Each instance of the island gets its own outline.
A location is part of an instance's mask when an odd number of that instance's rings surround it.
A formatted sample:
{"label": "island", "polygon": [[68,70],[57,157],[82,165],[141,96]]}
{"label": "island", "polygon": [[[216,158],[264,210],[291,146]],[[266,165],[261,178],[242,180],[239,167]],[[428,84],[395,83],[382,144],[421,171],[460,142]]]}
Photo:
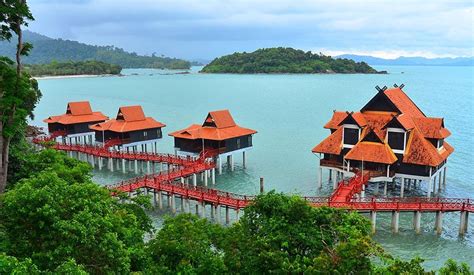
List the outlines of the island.
{"label": "island", "polygon": [[259,49],[250,53],[245,52],[241,53],[235,53],[217,58],[204,67],[200,72],[203,73],[221,73],[244,74],[270,73],[281,74],[318,74],[341,73],[347,74],[354,73],[366,74],[387,73],[384,71],[379,72],[364,62],[358,62],[348,59],[336,59],[323,54],[315,54],[309,51],[307,52],[291,48],[277,47],[279,48],[269,48]]}
{"label": "island", "polygon": [[[71,40],[56,38],[51,38],[41,34],[26,30],[23,34],[24,41],[35,45],[29,54],[23,58],[25,64],[46,64],[55,61],[59,62],[95,60],[119,65],[123,68],[142,68],[165,69],[174,69],[179,70],[191,68],[191,62],[181,59],[166,56],[155,53],[148,55],[141,55],[134,52],[129,52],[121,48],[112,45],[104,46],[91,45]],[[15,54],[16,44],[8,41],[0,39],[0,56],[6,56],[13,60],[15,59]],[[16,39],[14,35],[12,42]]]}
{"label": "island", "polygon": [[100,61],[90,60],[91,61],[65,62],[58,62],[54,61],[48,64],[36,64],[24,65],[25,70],[32,76],[36,77],[53,76],[61,76],[84,75],[120,75],[122,68],[120,65],[111,64]]}

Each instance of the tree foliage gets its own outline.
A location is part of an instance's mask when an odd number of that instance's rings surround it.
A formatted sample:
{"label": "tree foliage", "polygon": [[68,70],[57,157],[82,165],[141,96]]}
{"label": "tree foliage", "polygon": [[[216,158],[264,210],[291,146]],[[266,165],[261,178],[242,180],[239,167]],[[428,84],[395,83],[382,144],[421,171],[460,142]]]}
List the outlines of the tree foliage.
{"label": "tree foliage", "polygon": [[[63,153],[46,150],[31,158],[31,163],[27,163],[26,169],[31,168],[32,174],[28,177],[20,180],[0,198],[0,234],[2,238],[0,250],[22,262],[28,259],[40,270],[53,271],[59,268],[62,270],[81,269],[94,273],[103,273],[107,272],[126,273],[144,267],[145,262],[143,237],[145,232],[151,230],[151,223],[143,212],[139,219],[135,213],[144,209],[137,207],[133,207],[126,203],[121,203],[110,195],[109,191],[91,182],[89,175],[89,167],[85,168],[83,163],[67,158]],[[43,162],[40,167],[33,167]]]}
{"label": "tree foliage", "polygon": [[224,228],[218,225],[212,224],[207,220],[198,218],[190,214],[179,215],[175,218],[168,218],[164,223],[163,227],[154,238],[147,245],[147,253],[151,259],[151,270],[157,273],[162,273],[174,274],[178,273],[197,274],[221,274],[227,271],[224,262],[224,258],[222,253],[217,247],[218,242],[223,233]]}
{"label": "tree foliage", "polygon": [[25,70],[33,76],[46,76],[69,75],[99,75],[110,74],[119,75],[122,69],[121,66],[117,65],[110,64],[103,62],[90,60],[92,61],[64,62],[56,62],[54,61],[48,64],[44,64],[26,65]]}
{"label": "tree foliage", "polygon": [[[31,32],[25,30],[25,40],[35,45],[29,56],[25,57],[24,61],[28,64],[47,64],[54,61],[61,62],[67,62],[88,61],[93,60],[100,61],[111,64],[116,64],[124,68],[146,68],[169,69],[189,69],[191,65],[189,61],[180,59],[154,55],[147,56],[128,52],[121,48],[113,46],[98,46],[86,44],[75,41],[59,39],[54,39]],[[0,42],[0,54],[8,57],[13,58],[12,52],[15,50],[15,45],[7,42]]]}
{"label": "tree foliage", "polygon": [[310,51],[306,52],[290,48],[277,47],[279,48],[272,48],[260,49],[250,53],[235,53],[217,58],[203,68],[201,72],[206,73],[234,73],[243,74],[266,73],[302,73],[306,74],[317,73],[379,73],[365,62],[355,62],[349,59],[337,59],[321,54],[314,54]]}

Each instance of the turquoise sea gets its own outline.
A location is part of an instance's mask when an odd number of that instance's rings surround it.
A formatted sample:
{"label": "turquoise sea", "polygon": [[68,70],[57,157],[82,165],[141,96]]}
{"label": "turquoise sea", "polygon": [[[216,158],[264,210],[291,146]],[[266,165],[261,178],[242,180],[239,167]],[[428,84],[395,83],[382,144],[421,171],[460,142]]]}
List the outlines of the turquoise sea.
{"label": "turquoise sea", "polygon": [[[320,192],[317,188],[317,177],[318,159],[310,150],[330,132],[322,127],[330,119],[333,110],[359,110],[376,92],[374,87],[405,83],[404,90],[428,116],[445,117],[445,125],[453,134],[446,140],[456,148],[448,163],[447,188],[440,196],[447,197],[474,198],[474,148],[474,67],[378,66],[378,70],[387,70],[389,75],[251,75],[197,74],[198,68],[193,68],[192,74],[172,74],[168,71],[147,69],[124,70],[125,77],[110,77],[55,79],[44,79],[39,81],[43,97],[35,111],[36,119],[32,124],[45,126],[41,120],[51,115],[64,113],[68,101],[90,100],[94,110],[99,110],[111,117],[115,116],[119,106],[142,104],[146,114],[166,124],[163,140],[158,144],[161,152],[173,152],[173,142],[167,133],[186,127],[193,123],[201,123],[209,111],[228,108],[239,125],[258,130],[254,138],[254,149],[247,154],[247,170],[241,168],[241,156],[236,156],[236,171],[228,171],[217,177],[217,188],[244,194],[257,194],[259,187],[259,177],[264,177],[266,190],[274,189],[283,192],[310,196],[330,194],[330,185],[326,183]],[[426,268],[437,268],[448,258],[464,261],[474,267],[474,217],[470,217],[469,233],[463,238],[458,237],[459,214],[445,214],[443,234],[438,237],[434,231],[434,214],[422,214],[423,233],[417,236],[411,227],[412,213],[401,213],[400,234],[391,234],[389,214],[378,214],[376,239],[386,249],[396,255],[406,258],[418,255],[426,259]],[[94,179],[101,184],[110,184],[135,175],[95,170]],[[152,214],[159,227],[161,214]],[[406,191],[410,196],[419,195],[420,191]],[[395,195],[399,190],[390,190]]]}

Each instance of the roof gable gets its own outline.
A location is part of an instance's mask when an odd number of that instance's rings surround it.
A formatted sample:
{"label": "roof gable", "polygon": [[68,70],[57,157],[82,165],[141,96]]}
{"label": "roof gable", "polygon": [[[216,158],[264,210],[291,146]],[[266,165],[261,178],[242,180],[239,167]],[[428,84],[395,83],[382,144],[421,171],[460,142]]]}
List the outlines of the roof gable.
{"label": "roof gable", "polygon": [[213,111],[208,114],[203,124],[203,128],[205,126],[219,128],[226,128],[236,126],[236,124],[228,110],[220,110],[218,111]]}
{"label": "roof gable", "polygon": [[374,129],[369,129],[367,133],[362,139],[361,141],[370,142],[383,143],[383,142],[380,138],[373,130]]}
{"label": "roof gable", "polygon": [[87,101],[82,101],[78,102],[69,102],[67,106],[66,114],[69,114],[74,116],[81,115],[88,115],[92,114],[92,110],[89,102]]}
{"label": "roof gable", "polygon": [[137,105],[138,106],[124,106],[119,108],[116,119],[119,120],[123,120],[128,122],[145,120],[146,119],[145,115],[141,106]]}
{"label": "roof gable", "polygon": [[364,114],[362,114],[358,112],[356,113],[353,112],[349,113],[348,111],[346,118],[343,119],[339,124],[339,125],[348,124],[358,125],[360,127],[364,127],[367,123],[363,115]]}
{"label": "roof gable", "polygon": [[373,111],[394,112],[399,114],[402,113],[400,109],[395,105],[385,93],[385,89],[380,89],[378,93],[359,111],[362,112]]}

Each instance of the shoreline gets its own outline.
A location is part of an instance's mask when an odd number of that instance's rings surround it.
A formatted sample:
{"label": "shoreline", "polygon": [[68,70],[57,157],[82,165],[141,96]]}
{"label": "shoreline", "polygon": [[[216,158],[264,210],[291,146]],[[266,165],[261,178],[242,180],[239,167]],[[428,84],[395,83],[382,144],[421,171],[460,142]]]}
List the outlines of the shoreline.
{"label": "shoreline", "polygon": [[37,80],[57,79],[79,78],[90,78],[103,77],[122,76],[120,73],[119,75],[109,74],[92,75],[86,74],[82,74],[80,75],[66,75],[48,76],[39,76],[31,77]]}

